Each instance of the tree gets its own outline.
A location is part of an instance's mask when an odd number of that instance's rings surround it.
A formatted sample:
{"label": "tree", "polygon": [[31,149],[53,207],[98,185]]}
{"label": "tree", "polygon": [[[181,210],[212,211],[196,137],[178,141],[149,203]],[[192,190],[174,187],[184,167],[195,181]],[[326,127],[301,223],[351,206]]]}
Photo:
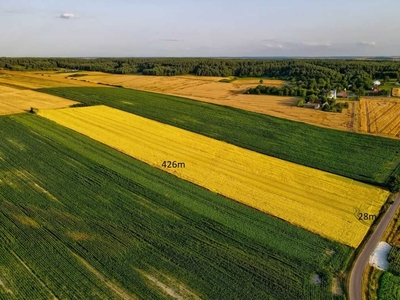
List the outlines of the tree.
{"label": "tree", "polygon": [[388,186],[391,192],[395,193],[400,191],[400,175],[394,175],[390,177],[388,184]]}
{"label": "tree", "polygon": [[263,82],[263,79],[260,79],[259,84],[263,84],[264,80]]}
{"label": "tree", "polygon": [[389,82],[390,81],[390,77],[389,76],[385,76],[385,80],[384,78],[385,83]]}
{"label": "tree", "polygon": [[305,103],[305,100],[304,99],[300,99],[298,102],[297,106],[299,107],[303,107]]}

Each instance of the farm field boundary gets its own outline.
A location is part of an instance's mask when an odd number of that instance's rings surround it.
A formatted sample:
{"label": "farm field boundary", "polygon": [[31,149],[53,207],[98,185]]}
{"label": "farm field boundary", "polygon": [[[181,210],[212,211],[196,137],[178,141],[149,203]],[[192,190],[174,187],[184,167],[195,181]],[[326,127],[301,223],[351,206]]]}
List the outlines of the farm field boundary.
{"label": "farm field boundary", "polygon": [[[168,295],[158,286],[167,287],[179,295],[181,288],[202,299],[295,299],[316,300],[333,298],[330,278],[343,270],[353,250],[349,247],[336,243],[240,204],[152,167],[73,131],[35,115],[23,114],[0,117],[0,125],[4,139],[0,146],[0,258],[1,298],[55,298],[95,298],[118,299],[114,287],[133,298],[169,299]],[[312,284],[310,278],[318,273],[322,281],[319,285]],[[24,265],[32,271],[27,272]]]}
{"label": "farm field boundary", "polygon": [[264,154],[368,183],[384,185],[395,170],[400,164],[400,140],[346,132],[328,129],[233,108],[177,97],[127,89],[109,88],[57,88],[55,89],[41,89],[40,91],[92,105],[103,104],[141,116],[197,133]]}
{"label": "farm field boundary", "polygon": [[[273,215],[326,237],[357,248],[368,230],[370,222],[360,222],[358,214],[377,215],[389,194],[387,191],[339,176],[302,166],[264,155],[210,138],[105,106],[92,106],[90,107],[38,111],[40,115],[121,151],[153,166],[254,208]],[[303,180],[312,177],[312,181]]]}

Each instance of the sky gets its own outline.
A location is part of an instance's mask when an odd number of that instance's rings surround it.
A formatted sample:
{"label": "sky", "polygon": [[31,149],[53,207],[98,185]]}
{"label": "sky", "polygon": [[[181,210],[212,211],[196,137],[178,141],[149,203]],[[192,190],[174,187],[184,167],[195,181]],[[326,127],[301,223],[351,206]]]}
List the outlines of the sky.
{"label": "sky", "polygon": [[210,57],[229,56],[233,57],[260,56],[400,56],[400,0],[338,0],[332,1],[318,0],[239,0],[145,0],[35,0],[0,0],[0,56],[59,57]]}

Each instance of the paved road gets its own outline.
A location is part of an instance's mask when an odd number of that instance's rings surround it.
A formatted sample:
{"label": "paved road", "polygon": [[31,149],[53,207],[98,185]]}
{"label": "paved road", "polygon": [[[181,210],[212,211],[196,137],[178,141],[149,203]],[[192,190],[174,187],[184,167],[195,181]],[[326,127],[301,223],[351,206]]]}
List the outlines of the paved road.
{"label": "paved road", "polygon": [[370,256],[380,241],[385,231],[393,217],[396,211],[400,204],[400,192],[396,198],[394,203],[390,207],[381,220],[376,229],[372,234],[369,239],[364,248],[357,258],[357,260],[351,272],[350,279],[349,288],[349,292],[350,300],[362,300],[362,281],[363,273],[368,262]]}

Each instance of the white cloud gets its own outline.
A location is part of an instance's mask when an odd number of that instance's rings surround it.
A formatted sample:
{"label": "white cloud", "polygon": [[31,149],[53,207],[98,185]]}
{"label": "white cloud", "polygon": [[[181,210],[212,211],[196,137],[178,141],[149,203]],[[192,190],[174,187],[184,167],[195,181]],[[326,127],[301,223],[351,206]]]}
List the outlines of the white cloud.
{"label": "white cloud", "polygon": [[302,44],[309,47],[331,47],[332,45],[331,43],[327,42],[303,42]]}
{"label": "white cloud", "polygon": [[58,16],[61,18],[66,19],[72,19],[77,18],[77,15],[76,15],[72,13],[64,13]]}
{"label": "white cloud", "polygon": [[280,49],[285,48],[284,44],[286,43],[279,41],[281,40],[275,39],[263,39],[262,42],[262,46],[266,48],[275,49]]}
{"label": "white cloud", "polygon": [[278,49],[282,49],[283,47],[283,45],[281,44],[273,44],[267,43],[269,44],[265,44],[265,47],[269,48]]}
{"label": "white cloud", "polygon": [[160,41],[171,42],[179,42],[183,40],[179,39],[175,39],[167,38],[162,38],[164,39],[160,39]]}
{"label": "white cloud", "polygon": [[373,47],[377,46],[376,42],[370,41],[372,42],[362,41],[357,43],[359,44],[357,45],[366,46],[373,46]]}

